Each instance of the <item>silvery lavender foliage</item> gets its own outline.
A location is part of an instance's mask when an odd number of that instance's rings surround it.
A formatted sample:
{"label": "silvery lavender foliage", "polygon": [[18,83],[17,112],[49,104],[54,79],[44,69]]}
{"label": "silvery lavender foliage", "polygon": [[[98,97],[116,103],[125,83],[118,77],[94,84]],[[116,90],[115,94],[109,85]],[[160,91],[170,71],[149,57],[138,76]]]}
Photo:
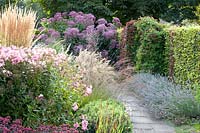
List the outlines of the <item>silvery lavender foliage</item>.
{"label": "silvery lavender foliage", "polygon": [[158,118],[165,118],[173,120],[176,120],[184,118],[198,118],[200,115],[200,104],[196,101],[192,91],[190,89],[184,88],[183,88],[179,85],[174,84],[165,77],[163,77],[159,75],[153,75],[146,73],[139,73],[141,74],[136,74],[131,82],[131,88],[138,94],[142,97],[144,105]]}

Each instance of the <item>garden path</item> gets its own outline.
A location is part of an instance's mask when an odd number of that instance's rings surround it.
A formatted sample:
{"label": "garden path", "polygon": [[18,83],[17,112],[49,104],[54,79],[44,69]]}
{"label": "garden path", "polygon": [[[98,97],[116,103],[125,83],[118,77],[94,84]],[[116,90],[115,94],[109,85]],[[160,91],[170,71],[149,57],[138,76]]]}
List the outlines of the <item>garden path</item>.
{"label": "garden path", "polygon": [[127,80],[127,82],[120,84],[119,87],[115,87],[121,89],[116,92],[117,94],[118,92],[118,96],[117,98],[125,105],[127,113],[129,114],[134,127],[133,133],[175,133],[175,131],[173,127],[160,120],[157,120],[154,118],[152,116],[148,111],[149,110],[145,108],[141,105],[141,101],[140,99],[134,92],[130,90],[128,86],[130,85]]}

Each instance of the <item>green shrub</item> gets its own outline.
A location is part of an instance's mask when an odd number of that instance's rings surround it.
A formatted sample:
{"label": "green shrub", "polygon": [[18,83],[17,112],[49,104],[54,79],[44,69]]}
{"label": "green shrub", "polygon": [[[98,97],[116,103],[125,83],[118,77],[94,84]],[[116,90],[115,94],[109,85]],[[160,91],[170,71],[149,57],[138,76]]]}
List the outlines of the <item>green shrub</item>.
{"label": "green shrub", "polygon": [[114,132],[121,133],[127,133],[132,132],[132,124],[128,116],[125,112],[125,110],[124,106],[123,106],[117,102],[112,100],[107,100],[105,101],[100,100],[96,101],[93,101],[86,105],[81,109],[79,111],[80,114],[85,114],[86,117],[89,122],[89,132],[94,132],[92,131],[101,132],[99,133],[103,132],[116,133]]}
{"label": "green shrub", "polygon": [[167,55],[171,55],[174,59],[174,61],[170,61],[172,66],[171,71],[174,72],[170,75],[174,75],[176,78],[176,82],[177,82],[183,85],[189,85],[193,88],[198,92],[197,96],[200,100],[200,83],[199,85],[200,77],[200,70],[199,72],[200,66],[200,60],[199,62],[200,56],[200,27],[198,26],[190,26],[186,27],[173,27],[167,30],[169,34],[167,40],[168,40],[166,46],[169,48],[165,50],[172,51]]}
{"label": "green shrub", "polygon": [[159,24],[157,21],[152,18],[148,17],[143,17],[145,18],[140,18],[135,24],[136,29],[134,46],[136,50],[136,54],[134,56],[136,63],[136,70],[139,71],[143,71],[155,73],[164,73],[165,66],[164,63],[164,51],[165,37],[165,33],[163,29],[163,25]]}
{"label": "green shrub", "polygon": [[83,84],[75,67],[67,61],[67,57],[63,54],[58,54],[52,49],[42,48],[34,49],[30,49],[11,47],[0,47],[0,113],[1,116],[10,116],[14,119],[19,118],[23,119],[25,125],[33,127],[36,127],[41,124],[48,124],[59,125],[65,123],[72,124],[73,115],[75,112],[72,107],[73,104],[76,103],[81,107],[81,101],[82,97],[86,92],[86,86]]}

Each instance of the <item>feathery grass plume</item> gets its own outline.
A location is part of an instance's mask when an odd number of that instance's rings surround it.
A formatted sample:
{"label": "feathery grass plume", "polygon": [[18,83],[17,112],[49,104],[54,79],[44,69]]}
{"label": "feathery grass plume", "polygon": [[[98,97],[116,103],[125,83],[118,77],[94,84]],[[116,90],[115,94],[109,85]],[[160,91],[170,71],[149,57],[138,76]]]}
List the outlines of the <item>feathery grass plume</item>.
{"label": "feathery grass plume", "polygon": [[1,14],[0,15],[0,45],[9,46],[14,45],[18,47],[22,47],[21,46],[25,47],[29,47],[31,46],[34,33],[34,29],[36,24],[36,14],[35,12],[31,10],[21,9],[16,6],[11,6],[10,4],[10,6],[2,10]]}
{"label": "feathery grass plume", "polygon": [[114,78],[116,77],[116,74],[113,67],[109,65],[109,61],[106,60],[101,58],[101,55],[94,52],[86,51],[88,50],[82,50],[84,51],[80,51],[79,56],[78,55],[75,59],[76,64],[77,63],[79,68],[84,74],[83,80],[87,83],[92,85],[95,88],[107,88],[109,84],[114,82]]}

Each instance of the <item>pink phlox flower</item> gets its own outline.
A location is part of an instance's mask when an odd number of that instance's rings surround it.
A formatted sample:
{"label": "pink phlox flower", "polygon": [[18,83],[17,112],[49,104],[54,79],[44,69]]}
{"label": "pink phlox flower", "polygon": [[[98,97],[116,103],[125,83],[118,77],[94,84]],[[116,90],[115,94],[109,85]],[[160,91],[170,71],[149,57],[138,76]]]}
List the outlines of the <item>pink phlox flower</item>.
{"label": "pink phlox flower", "polygon": [[74,104],[73,102],[72,109],[75,111],[79,110],[78,109],[78,105],[76,101]]}
{"label": "pink phlox flower", "polygon": [[77,129],[79,126],[78,122],[77,122],[73,125],[74,127],[75,128]]}
{"label": "pink phlox flower", "polygon": [[84,121],[83,119],[81,123],[82,125],[82,130],[86,131],[88,128],[87,129],[88,124],[88,121],[84,119]]}

